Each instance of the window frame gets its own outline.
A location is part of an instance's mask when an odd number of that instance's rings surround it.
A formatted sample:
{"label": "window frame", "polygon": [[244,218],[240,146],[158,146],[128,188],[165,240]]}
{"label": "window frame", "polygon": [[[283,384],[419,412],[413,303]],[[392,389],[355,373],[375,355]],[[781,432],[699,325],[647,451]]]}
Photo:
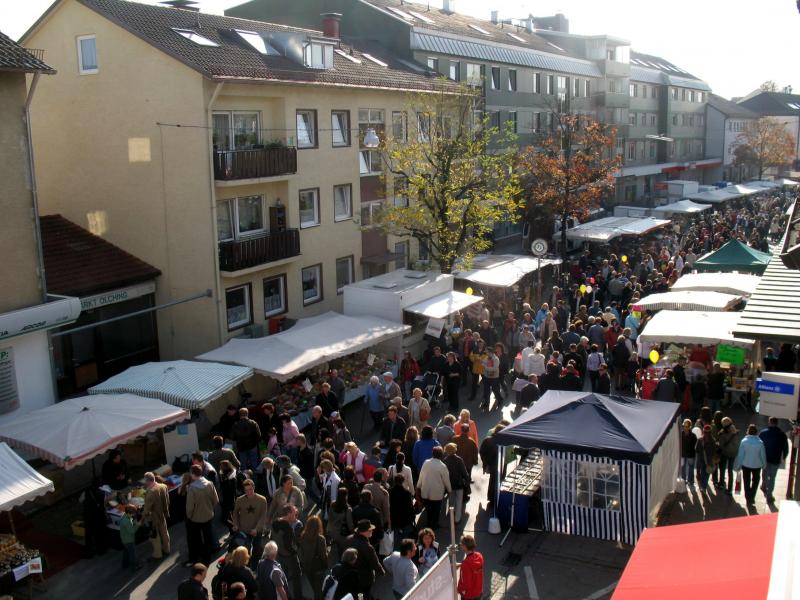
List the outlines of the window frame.
{"label": "window frame", "polygon": [[516,92],[518,88],[517,73],[517,69],[508,69],[508,92]]}
{"label": "window frame", "polygon": [[[359,216],[360,220],[360,227],[375,227],[374,221],[376,212],[378,214],[385,204],[385,200],[373,200],[365,202],[361,202],[360,207],[360,212]],[[364,218],[364,214],[365,208],[369,215],[369,222],[365,223]]]}
{"label": "window frame", "polygon": [[[320,202],[320,190],[317,186],[316,188],[306,188],[298,190],[298,221],[299,229],[308,229],[319,226],[321,225]],[[304,224],[302,217],[302,208],[300,202],[302,195],[308,192],[314,192],[315,196],[315,206],[316,222],[309,224]]]}
{"label": "window frame", "polygon": [[[350,111],[345,109],[331,109],[331,144],[333,148],[350,147],[352,142],[352,138],[350,128]],[[343,129],[338,122],[336,128],[334,125],[334,121],[335,115],[345,115],[345,126]],[[334,134],[338,127],[341,131],[345,143],[336,143],[334,140]]]}
{"label": "window frame", "polygon": [[427,57],[427,62],[426,60],[427,67],[429,70],[434,71],[438,73],[439,61],[439,59],[435,57]]}
{"label": "window frame", "polygon": [[532,75],[533,92],[531,93],[537,94],[541,94],[541,72],[534,72]]}
{"label": "window frame", "polygon": [[460,81],[460,61],[454,61],[450,60],[448,67],[448,76],[450,80],[458,82]]}
{"label": "window frame", "polygon": [[[574,485],[574,506],[595,510],[615,511],[619,512],[621,508],[621,499],[622,495],[620,467],[615,464],[596,463],[584,461],[579,461],[576,465]],[[616,494],[607,492],[609,483],[617,486]],[[595,506],[595,496],[602,497],[604,506]],[[603,481],[605,489],[600,492],[596,491],[598,481]],[[579,490],[579,483],[583,479],[588,485],[585,490]],[[586,503],[579,500],[581,493],[587,497]],[[616,507],[609,505],[609,501],[616,498]],[[607,475],[608,479],[603,479],[603,474]]]}
{"label": "window frame", "polygon": [[585,80],[584,81],[584,97],[589,98],[591,94],[591,80],[587,79]]}
{"label": "window frame", "polygon": [[[379,176],[383,174],[381,155],[379,149],[369,149],[365,148],[359,150],[359,172],[361,177]],[[381,164],[381,169],[376,171],[372,169],[373,165],[372,160],[373,155],[377,155],[379,164]],[[368,171],[363,171],[361,168],[362,163],[368,167]]]}
{"label": "window frame", "polygon": [[[319,133],[317,115],[317,109],[296,109],[295,125],[296,141],[296,149],[315,149],[319,148]],[[298,117],[304,113],[308,113],[313,117],[312,134],[313,138],[310,145],[301,145],[298,124]]]}
{"label": "window frame", "polygon": [[[288,292],[287,277],[286,272],[278,275],[267,277],[262,279],[262,289],[264,305],[264,318],[271,318],[288,312]],[[266,300],[267,301],[265,286],[267,282],[273,280],[279,280],[280,282],[282,307],[280,310],[276,309],[267,312]]]}
{"label": "window frame", "polygon": [[501,83],[501,71],[500,67],[491,66],[490,75],[490,89],[492,90],[499,91]]}
{"label": "window frame", "polygon": [[[227,331],[230,332],[246,327],[253,324],[252,284],[249,282],[225,288],[225,298],[226,302],[225,306],[226,314],[226,321]],[[241,289],[246,290],[245,297],[245,304],[247,312],[247,321],[236,322],[232,325],[231,325],[228,314],[229,309],[228,306],[227,297],[228,293]]]}
{"label": "window frame", "polygon": [[515,109],[515,111],[508,111],[508,115],[507,122],[509,121],[513,122],[512,129],[512,133],[518,133],[518,124],[519,126],[518,117],[518,113]]}
{"label": "window frame", "polygon": [[629,97],[634,98],[638,97],[638,85],[630,82],[629,87]]}
{"label": "window frame", "polygon": [[549,73],[546,78],[546,95],[555,95],[555,76]]}
{"label": "window frame", "polygon": [[403,248],[403,262],[401,266],[398,266],[398,262],[400,259],[396,258],[394,263],[395,269],[408,268],[410,256],[410,244],[409,240],[402,240],[404,241],[395,242],[394,247],[394,253],[398,255],[398,248],[399,246]]}
{"label": "window frame", "polygon": [[[87,34],[85,35],[80,35],[76,37],[76,41],[78,62],[79,75],[90,75],[99,73],[99,67],[97,57],[97,49],[96,34]],[[85,69],[83,65],[83,51],[81,42],[84,40],[94,40],[95,62],[94,68]]]}
{"label": "window frame", "polygon": [[[323,301],[324,299],[322,263],[318,263],[307,266],[301,269],[301,294],[303,306],[309,306]],[[305,281],[303,274],[310,269],[317,269],[317,278],[318,296],[307,300],[304,291],[303,286]]]}
{"label": "window frame", "polygon": [[[474,63],[466,62],[466,68],[465,79],[468,86],[475,87],[479,87],[483,85],[484,72],[483,65],[479,63]],[[474,72],[477,71],[477,78]],[[470,71],[473,71],[472,75]]]}
{"label": "window frame", "polygon": [[[392,111],[392,135],[395,140],[398,140],[404,143],[408,142],[408,116],[406,111]],[[401,123],[400,123],[402,132],[400,137],[396,136],[395,124],[395,120],[396,116],[400,117]]]}
{"label": "window frame", "polygon": [[[336,289],[337,295],[342,295],[345,286],[355,282],[355,269],[354,256],[353,254],[337,258],[335,262]],[[339,274],[339,264],[343,261],[348,261],[349,265],[349,281],[340,287],[338,278]]]}
{"label": "window frame", "polygon": [[[237,196],[220,200],[218,203],[228,207],[228,213],[231,225],[232,237],[224,239],[217,239],[219,243],[244,240],[266,234],[268,230],[267,223],[267,213],[265,203],[265,198],[263,194],[254,194],[245,196]],[[262,227],[251,231],[241,232],[239,220],[239,201],[250,198],[259,198],[261,202]],[[219,238],[219,227],[217,227],[218,238]],[[216,210],[219,212],[219,205]]]}
{"label": "window frame", "polygon": [[[337,184],[333,185],[333,208],[334,222],[337,223],[352,220],[353,216],[352,183],[346,183],[344,184]],[[342,217],[337,215],[336,210],[337,188],[346,188],[349,190],[348,195],[348,205],[349,215]]]}
{"label": "window frame", "polygon": [[[261,111],[255,110],[214,110],[212,113],[212,138],[214,133],[213,120],[214,116],[220,116],[225,115],[228,120],[228,133],[230,144],[226,147],[217,146],[218,150],[223,151],[233,151],[251,149],[253,145],[257,145],[262,143],[262,118]],[[256,132],[256,142],[248,147],[237,148],[236,137],[235,119],[236,115],[255,115],[257,127]]]}

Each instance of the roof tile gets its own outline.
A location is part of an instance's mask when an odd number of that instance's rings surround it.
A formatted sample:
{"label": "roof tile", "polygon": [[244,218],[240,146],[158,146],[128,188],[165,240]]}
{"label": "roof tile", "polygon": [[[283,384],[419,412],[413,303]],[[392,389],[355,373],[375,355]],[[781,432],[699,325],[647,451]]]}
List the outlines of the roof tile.
{"label": "roof tile", "polygon": [[24,48],[18,44],[6,35],[0,32],[0,71],[11,71],[34,72],[55,73],[54,69],[35,56],[32,51]]}

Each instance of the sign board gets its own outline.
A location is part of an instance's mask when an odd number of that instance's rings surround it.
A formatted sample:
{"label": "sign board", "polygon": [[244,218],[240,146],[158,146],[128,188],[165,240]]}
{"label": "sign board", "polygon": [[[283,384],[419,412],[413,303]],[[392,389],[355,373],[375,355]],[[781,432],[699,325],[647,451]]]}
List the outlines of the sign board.
{"label": "sign board", "polygon": [[798,393],[800,389],[800,374],[776,372],[764,372],[761,378],[756,380],[756,390],[759,394],[758,414],[793,420],[797,419],[798,413]]}
{"label": "sign board", "polygon": [[745,349],[743,348],[722,344],[718,344],[715,360],[716,362],[732,364],[733,365],[744,365],[745,359]]}
{"label": "sign board", "polygon": [[438,560],[423,576],[416,584],[403,598],[403,600],[453,600],[455,583],[453,579],[449,552],[445,553]]}
{"label": "sign board", "polygon": [[19,401],[13,355],[13,350],[10,346],[5,348],[0,348],[0,414],[5,414],[13,411],[19,408]]}
{"label": "sign board", "polygon": [[100,307],[133,299],[147,295],[155,292],[155,282],[148,282],[146,283],[110,291],[80,299],[81,305],[81,309],[85,311],[95,309]]}
{"label": "sign board", "polygon": [[547,252],[548,246],[546,240],[538,238],[531,243],[531,249],[532,253],[536,256],[544,256]]}
{"label": "sign board", "polygon": [[5,339],[27,334],[36,331],[49,329],[73,322],[79,317],[81,310],[79,298],[58,296],[59,299],[42,304],[6,313],[0,315],[0,339]]}
{"label": "sign board", "polygon": [[445,319],[431,318],[429,321],[424,334],[437,338],[439,338],[446,323]]}

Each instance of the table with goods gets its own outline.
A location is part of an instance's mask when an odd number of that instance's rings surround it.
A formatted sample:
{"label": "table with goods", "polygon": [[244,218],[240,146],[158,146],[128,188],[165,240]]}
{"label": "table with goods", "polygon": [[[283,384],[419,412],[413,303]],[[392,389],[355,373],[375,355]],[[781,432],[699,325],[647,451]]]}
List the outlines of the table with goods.
{"label": "table with goods", "polygon": [[[105,494],[105,507],[108,520],[107,527],[115,531],[119,531],[119,522],[128,506],[134,506],[137,510],[137,515],[141,515],[144,505],[146,491],[142,483],[141,482],[115,492],[104,486],[100,488]],[[178,491],[182,479],[181,475],[173,474],[171,467],[165,465],[153,471],[163,482],[168,488],[170,503],[170,514],[167,522],[170,526],[183,520],[185,516],[185,500],[179,496]],[[137,533],[137,543],[146,539],[149,532],[145,529],[140,529],[141,533]]]}
{"label": "table with goods", "polygon": [[541,510],[537,507],[543,476],[543,458],[539,449],[531,449],[526,456],[521,459],[515,468],[502,479],[497,510],[497,515],[503,525],[510,525],[516,530],[527,530],[530,525],[535,525],[541,514]]}
{"label": "table with goods", "polygon": [[12,534],[0,534],[0,593],[10,592],[16,583],[32,575],[41,575],[44,568],[44,559],[38,550],[26,547]]}

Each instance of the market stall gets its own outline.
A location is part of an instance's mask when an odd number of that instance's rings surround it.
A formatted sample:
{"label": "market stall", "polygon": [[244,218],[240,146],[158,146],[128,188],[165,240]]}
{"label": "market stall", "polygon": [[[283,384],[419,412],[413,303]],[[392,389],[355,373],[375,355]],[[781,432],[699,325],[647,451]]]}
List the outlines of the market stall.
{"label": "market stall", "polygon": [[671,287],[671,291],[715,291],[721,293],[740,295],[748,297],[754,293],[761,277],[745,274],[723,273],[693,273],[682,275]]}
{"label": "market stall", "polygon": [[653,311],[665,309],[681,311],[726,311],[733,310],[743,299],[741,295],[727,294],[710,291],[673,291],[669,292],[651,294],[642,299],[635,302],[634,311],[644,310]]}
{"label": "market stall", "polygon": [[626,217],[607,217],[579,225],[567,230],[566,235],[568,240],[597,243],[606,243],[615,238],[623,236],[642,236],[670,224],[670,219],[658,219],[651,217],[644,218]]}
{"label": "market stall", "polygon": [[541,488],[545,530],[615,540],[634,545],[644,528],[653,525],[662,502],[672,490],[678,473],[680,446],[676,404],[581,392],[548,391],[529,409],[494,437],[501,447],[497,453],[503,457],[503,445],[540,449],[543,457],[543,474]]}
{"label": "market stall", "polygon": [[677,344],[682,345],[691,344],[710,345],[725,344],[742,348],[749,349],[753,347],[755,341],[734,337],[732,332],[738,321],[740,314],[733,312],[682,311],[668,310],[662,310],[650,319],[638,336],[637,343],[646,345],[641,351],[643,356],[647,356],[650,347],[659,344]]}
{"label": "market stall", "polygon": [[675,214],[684,215],[692,215],[701,213],[711,208],[711,205],[707,204],[700,204],[688,199],[684,199],[679,201],[653,208],[652,213],[656,216],[664,216],[668,217]]}
{"label": "market stall", "polygon": [[762,275],[772,256],[768,253],[762,252],[750,247],[736,239],[732,239],[718,249],[700,257],[693,265],[693,269],[698,272],[704,272],[745,273]]}
{"label": "market stall", "polygon": [[690,200],[700,202],[706,204],[719,204],[740,197],[742,194],[726,192],[721,189],[715,189],[707,191],[688,194],[687,197]]}

